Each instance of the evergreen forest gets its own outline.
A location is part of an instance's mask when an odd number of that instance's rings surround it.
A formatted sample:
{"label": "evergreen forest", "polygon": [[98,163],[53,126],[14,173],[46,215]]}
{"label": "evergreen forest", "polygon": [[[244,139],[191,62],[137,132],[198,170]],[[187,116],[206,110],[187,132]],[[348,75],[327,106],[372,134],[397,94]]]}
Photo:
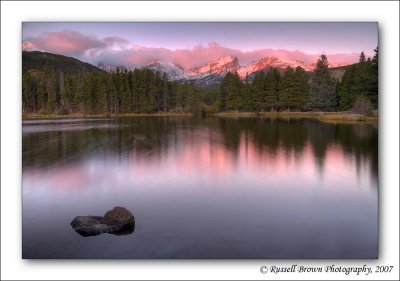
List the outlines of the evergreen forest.
{"label": "evergreen forest", "polygon": [[335,79],[330,70],[327,55],[321,55],[311,73],[300,67],[293,68],[289,66],[282,72],[273,67],[264,72],[258,72],[252,81],[240,79],[238,73],[227,73],[219,87],[215,88],[196,88],[191,82],[181,83],[169,81],[166,74],[145,69],[120,70],[110,73],[86,66],[77,68],[74,63],[65,68],[43,61],[40,67],[33,65],[23,68],[22,85],[22,97],[23,113],[55,114],[66,115],[75,113],[86,114],[119,114],[167,112],[184,113],[189,112],[206,114],[229,111],[247,112],[288,111],[322,111],[331,112],[338,111],[371,112],[378,108],[378,47],[373,57],[368,59],[362,51],[358,63],[345,67],[345,71],[341,79]]}

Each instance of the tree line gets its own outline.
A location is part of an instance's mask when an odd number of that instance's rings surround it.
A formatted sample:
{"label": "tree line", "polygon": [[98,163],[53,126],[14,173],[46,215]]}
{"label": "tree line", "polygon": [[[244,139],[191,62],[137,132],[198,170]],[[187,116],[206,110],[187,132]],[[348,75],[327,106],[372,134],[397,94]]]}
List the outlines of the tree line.
{"label": "tree line", "polygon": [[327,57],[323,55],[318,59],[314,71],[310,74],[300,67],[293,68],[289,66],[282,73],[276,68],[269,69],[266,73],[260,72],[256,73],[252,83],[248,77],[243,82],[237,73],[227,73],[219,88],[212,89],[202,88],[196,88],[189,82],[182,84],[168,80],[166,74],[145,69],[126,70],[110,73],[98,71],[72,73],[56,70],[49,64],[45,64],[42,70],[28,70],[23,73],[22,86],[23,113],[62,114],[80,113],[85,114],[115,114],[169,112],[197,112],[210,113],[220,111],[245,111],[260,112],[277,110],[302,111],[338,111],[349,110],[355,107],[368,105],[372,108],[378,108],[378,49],[375,49],[375,57],[366,59],[365,54],[361,53],[359,62],[349,67],[345,72],[341,81],[332,77]]}
{"label": "tree line", "polygon": [[298,110],[303,109],[306,104],[308,98],[308,94],[310,86],[308,80],[308,76],[303,68],[299,67],[295,69],[289,66],[286,69],[282,77],[277,68],[271,68],[267,73],[261,72],[257,72],[252,83],[249,82],[247,77],[243,83],[237,73],[228,73],[222,83],[220,89],[218,104],[219,111],[252,111],[261,112],[285,108]]}
{"label": "tree line", "polygon": [[88,73],[82,72],[74,74],[64,74],[62,71],[58,72],[48,65],[45,65],[43,71],[28,71],[23,74],[23,113],[62,114],[78,113],[87,114],[113,114],[165,112],[169,111],[190,112],[198,101],[195,98],[195,88],[189,83],[181,85],[174,82],[168,81],[166,74],[156,73],[146,69],[142,70],[138,69],[127,71],[118,70],[113,73],[94,71]]}
{"label": "tree line", "polygon": [[344,73],[341,81],[333,77],[330,69],[328,60],[326,55],[321,55],[310,77],[305,70],[299,66],[295,68],[288,66],[282,76],[277,68],[270,68],[267,73],[259,72],[255,75],[253,82],[249,83],[247,77],[243,83],[237,73],[228,73],[221,84],[217,106],[220,111],[254,111],[259,112],[276,110],[315,111],[340,111],[351,110],[358,106],[360,110],[368,106],[370,110],[378,108],[378,49],[375,49],[375,57],[366,59],[364,52],[360,54],[359,62],[350,66]]}
{"label": "tree line", "polygon": [[375,53],[372,59],[370,58],[366,59],[365,54],[362,52],[359,59],[359,63],[351,65],[348,70],[344,74],[342,79],[337,86],[337,92],[339,100],[339,110],[347,110],[353,107],[359,98],[368,99],[374,108],[378,108],[378,46],[374,51]]}

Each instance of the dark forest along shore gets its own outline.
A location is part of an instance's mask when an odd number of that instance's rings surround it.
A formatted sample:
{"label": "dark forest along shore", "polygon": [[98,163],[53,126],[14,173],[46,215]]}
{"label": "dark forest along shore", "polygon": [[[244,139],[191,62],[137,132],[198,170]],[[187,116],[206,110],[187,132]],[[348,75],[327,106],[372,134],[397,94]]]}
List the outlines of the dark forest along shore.
{"label": "dark forest along shore", "polygon": [[[149,69],[117,70],[109,73],[92,67],[85,72],[70,70],[68,61],[73,64],[66,56],[62,59],[64,67],[56,68],[54,63],[60,60],[59,56],[51,60],[37,60],[40,52],[23,52],[22,103],[23,117],[36,116],[64,116],[75,115],[79,116],[96,115],[114,116],[138,114],[156,114],[161,112],[165,114],[190,113],[198,115],[211,115],[227,111],[260,113],[261,112],[282,112],[286,111],[313,112],[339,112],[348,111],[370,117],[376,117],[378,105],[378,47],[372,58],[367,58],[362,51],[358,63],[341,67],[340,75],[335,74],[338,69],[330,68],[327,55],[321,55],[312,71],[307,71],[300,66],[281,69],[272,67],[264,71],[260,71],[249,77],[240,77],[237,72],[228,72],[220,79],[220,83],[211,87],[198,87],[195,83],[169,80],[167,73],[155,72]],[[55,54],[46,54],[45,57],[53,57]]]}

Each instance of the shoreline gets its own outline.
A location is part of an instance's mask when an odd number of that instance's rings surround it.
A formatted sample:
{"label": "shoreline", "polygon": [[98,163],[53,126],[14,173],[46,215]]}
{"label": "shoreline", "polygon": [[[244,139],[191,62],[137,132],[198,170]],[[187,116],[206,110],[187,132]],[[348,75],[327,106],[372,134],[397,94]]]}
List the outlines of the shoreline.
{"label": "shoreline", "polygon": [[330,123],[378,123],[378,117],[372,117],[354,113],[346,112],[291,112],[285,111],[283,112],[258,112],[260,113],[252,112],[224,112],[216,113],[215,116],[227,118],[253,117],[281,118],[282,119],[315,119],[321,122]]}
{"label": "shoreline", "polygon": [[[378,123],[378,117],[373,117],[347,112],[289,112],[285,111],[283,112],[220,112],[208,115],[211,116],[225,118],[235,118],[258,117],[290,119],[301,119],[303,118],[320,120],[320,122],[333,123]],[[75,119],[82,118],[80,119],[91,118],[115,118],[138,117],[177,117],[181,116],[185,117],[189,117],[193,116],[193,113],[180,113],[161,112],[157,113],[138,113],[116,114],[71,114],[67,115],[45,114],[23,114],[22,120],[43,119]]]}
{"label": "shoreline", "polygon": [[29,114],[23,114],[22,120],[43,119],[75,119],[98,118],[113,118],[136,117],[160,117],[183,116],[192,116],[192,113],[177,113],[161,112],[159,113],[138,113],[116,114],[70,114],[66,115],[48,114],[35,114],[37,113]]}

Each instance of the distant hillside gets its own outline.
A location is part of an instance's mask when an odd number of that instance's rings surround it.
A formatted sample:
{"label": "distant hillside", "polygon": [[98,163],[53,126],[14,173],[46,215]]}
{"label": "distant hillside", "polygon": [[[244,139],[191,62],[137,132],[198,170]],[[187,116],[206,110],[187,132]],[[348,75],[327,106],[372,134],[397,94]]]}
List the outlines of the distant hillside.
{"label": "distant hillside", "polygon": [[[341,66],[337,67],[333,67],[329,68],[333,77],[334,78],[339,80],[340,81],[341,81],[343,76],[347,69],[351,67],[354,64],[350,64],[350,65]],[[313,77],[314,73],[313,71],[306,71],[307,74],[310,79]]]}
{"label": "distant hillside", "polygon": [[102,72],[104,71],[88,63],[86,63],[74,58],[56,54],[44,52],[36,51],[29,52],[24,50],[22,53],[22,69],[23,73],[34,70],[41,71],[43,70],[46,62],[58,72],[61,71],[67,74],[72,74],[82,72],[90,72],[96,70]]}
{"label": "distant hillside", "polygon": [[353,65],[354,64],[350,64],[350,65],[335,67],[330,68],[332,75],[334,78],[339,80],[340,81],[341,81],[344,74],[347,69]]}

